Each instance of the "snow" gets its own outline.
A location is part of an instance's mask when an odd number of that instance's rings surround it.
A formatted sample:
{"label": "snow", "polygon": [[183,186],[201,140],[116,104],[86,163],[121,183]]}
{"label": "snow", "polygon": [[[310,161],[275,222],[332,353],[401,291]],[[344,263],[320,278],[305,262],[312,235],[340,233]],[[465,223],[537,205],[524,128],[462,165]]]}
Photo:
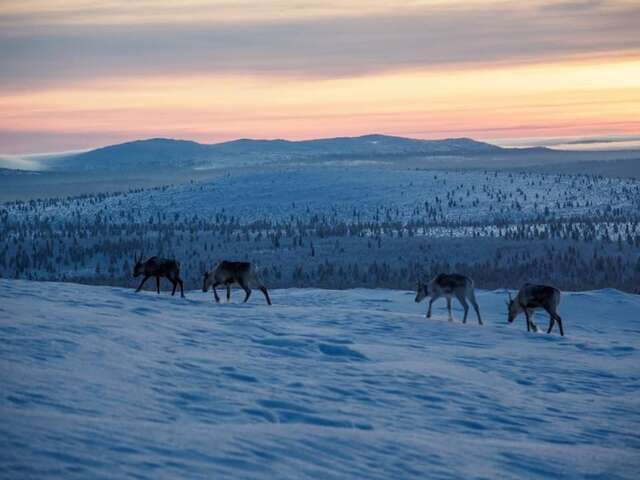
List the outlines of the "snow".
{"label": "snow", "polygon": [[[456,303],[453,323],[447,322],[444,299],[434,304],[434,318],[425,320],[426,304],[415,305],[413,292],[361,289],[344,291],[293,289],[272,291],[273,307],[268,307],[258,292],[244,305],[241,292],[233,291],[231,304],[214,305],[210,293],[190,291],[185,299],[147,292],[137,294],[128,289],[0,279],[0,368],[2,384],[0,399],[0,478],[380,478],[636,478],[640,467],[640,297],[611,290],[563,294],[560,308],[567,336],[527,333],[522,316],[512,325],[506,324],[505,292],[476,292],[486,326],[478,326],[473,312],[464,326]],[[548,320],[538,313],[537,324],[545,328]]]}
{"label": "snow", "polygon": [[465,223],[493,225],[497,220],[514,222],[534,220],[544,213],[545,207],[560,218],[587,216],[594,217],[596,212],[616,210],[632,215],[637,211],[640,192],[640,182],[636,180],[501,172],[390,169],[379,166],[369,165],[347,168],[318,167],[257,169],[242,173],[235,173],[210,181],[184,184],[100,197],[80,197],[60,202],[41,201],[32,203],[33,210],[24,211],[25,204],[5,205],[7,213],[26,222],[48,219],[56,221],[112,215],[116,224],[125,220],[123,213],[135,211],[137,220],[144,223],[152,216],[161,213],[169,216],[194,214],[206,218],[221,213],[235,217],[243,224],[265,219],[280,221],[289,219],[292,215],[304,218],[317,214],[334,216],[346,221],[353,220],[354,209],[361,213],[361,221],[370,221],[381,208],[397,209],[402,222],[424,217],[424,203],[441,209],[443,219]]}

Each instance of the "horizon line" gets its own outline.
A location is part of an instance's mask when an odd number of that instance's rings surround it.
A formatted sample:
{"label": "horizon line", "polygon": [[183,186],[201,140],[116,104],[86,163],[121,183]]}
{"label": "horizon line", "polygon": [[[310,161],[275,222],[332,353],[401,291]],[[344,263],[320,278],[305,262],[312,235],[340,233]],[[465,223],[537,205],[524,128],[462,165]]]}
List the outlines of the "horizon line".
{"label": "horizon line", "polygon": [[[73,155],[130,143],[158,140],[166,140],[180,142],[189,142],[207,146],[213,146],[242,141],[255,141],[300,143],[309,141],[343,139],[353,139],[378,136],[420,141],[471,140],[476,142],[489,144],[503,148],[527,148],[544,147],[552,149],[559,146],[597,146],[593,149],[604,150],[596,145],[603,145],[621,143],[637,142],[640,149],[640,134],[585,135],[581,136],[527,137],[516,138],[512,137],[487,139],[480,139],[464,135],[430,138],[373,132],[359,135],[345,135],[322,137],[312,137],[296,139],[290,139],[282,137],[242,137],[214,142],[204,142],[187,138],[164,136],[152,136],[93,146],[86,148],[74,148],[57,151],[38,152],[4,153],[0,152],[0,159],[5,160],[35,159],[39,157]],[[620,149],[611,148],[613,150],[633,150],[637,148],[631,147]]]}

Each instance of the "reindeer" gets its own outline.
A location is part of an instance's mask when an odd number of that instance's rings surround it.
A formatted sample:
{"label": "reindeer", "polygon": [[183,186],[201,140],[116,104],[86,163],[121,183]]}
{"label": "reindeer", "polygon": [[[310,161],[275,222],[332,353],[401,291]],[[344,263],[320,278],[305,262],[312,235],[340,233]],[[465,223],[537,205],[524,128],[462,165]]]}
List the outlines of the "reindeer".
{"label": "reindeer", "polygon": [[533,329],[534,333],[538,331],[537,325],[532,320],[533,314],[536,309],[543,309],[550,315],[550,322],[546,333],[551,333],[555,321],[557,321],[561,335],[564,336],[563,326],[561,317],[557,314],[557,308],[559,304],[561,292],[555,287],[543,285],[536,285],[527,283],[521,287],[515,299],[512,298],[510,292],[507,292],[510,300],[507,302],[508,310],[508,322],[512,323],[519,314],[524,312],[527,324],[527,331]]}
{"label": "reindeer", "polygon": [[143,255],[134,257],[135,265],[133,272],[134,277],[145,275],[136,291],[139,292],[142,288],[144,284],[150,277],[155,276],[156,278],[157,293],[160,294],[160,277],[166,277],[173,285],[172,296],[174,295],[178,284],[180,285],[181,293],[181,297],[184,298],[183,283],[180,277],[180,266],[178,262],[172,259],[165,259],[154,256],[142,262]]}
{"label": "reindeer", "polygon": [[246,304],[251,294],[250,283],[257,284],[257,287],[264,295],[268,305],[272,304],[267,290],[260,279],[253,264],[249,262],[241,262],[223,261],[218,264],[214,270],[204,273],[203,284],[203,292],[207,292],[211,286],[212,287],[215,300],[219,304],[220,300],[217,292],[216,287],[220,285],[225,285],[227,290],[227,301],[230,301],[230,295],[231,285],[235,283],[239,284],[246,294],[244,301]]}
{"label": "reindeer", "polygon": [[442,296],[446,296],[449,319],[449,321],[453,321],[451,310],[451,300],[452,296],[456,297],[464,309],[463,323],[466,323],[469,308],[467,299],[471,302],[477,315],[479,324],[483,325],[480,314],[478,305],[475,297],[473,281],[468,277],[457,274],[440,274],[427,283],[418,282],[417,293],[414,301],[419,304],[425,297],[431,296],[426,317],[431,319],[431,311],[433,302]]}

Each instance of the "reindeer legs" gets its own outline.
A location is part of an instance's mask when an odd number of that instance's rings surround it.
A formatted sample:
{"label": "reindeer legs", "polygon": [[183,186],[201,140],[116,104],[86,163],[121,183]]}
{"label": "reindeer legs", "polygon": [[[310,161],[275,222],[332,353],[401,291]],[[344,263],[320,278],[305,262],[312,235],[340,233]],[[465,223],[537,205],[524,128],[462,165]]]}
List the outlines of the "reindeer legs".
{"label": "reindeer legs", "polygon": [[267,289],[262,285],[258,287],[265,297],[266,300],[268,305],[272,305]]}
{"label": "reindeer legs", "polygon": [[272,305],[272,303],[268,293],[267,289],[264,285],[260,276],[255,272],[253,272],[252,275],[252,279],[251,279],[254,285],[257,285],[257,287],[263,294],[264,295],[268,305]]}
{"label": "reindeer legs", "polygon": [[561,317],[556,313],[555,316],[557,322],[560,330],[561,336],[564,336],[564,333],[562,321]]}
{"label": "reindeer legs", "polygon": [[550,316],[550,322],[549,327],[547,333],[550,333],[555,320],[558,324],[559,329],[562,337],[563,335],[564,337],[564,332],[561,318],[557,313],[553,312],[549,312]]}
{"label": "reindeer legs", "polygon": [[529,312],[525,307],[524,311],[526,319],[527,332],[530,332],[531,328],[530,316]]}
{"label": "reindeer legs", "polygon": [[524,308],[527,324],[527,331],[539,332],[538,331],[538,329],[532,318],[533,316],[532,312],[530,309]]}
{"label": "reindeer legs", "polygon": [[226,285],[226,294],[227,302],[230,302],[231,292],[231,285],[232,284],[228,283]]}
{"label": "reindeer legs", "polygon": [[469,299],[476,313],[478,320],[479,325],[483,325],[483,324],[480,313],[478,304],[476,300],[475,295],[472,290],[472,294]]}
{"label": "reindeer legs", "polygon": [[555,322],[554,316],[551,312],[547,312],[549,313],[549,325],[547,330],[547,334],[551,333],[553,327]]}
{"label": "reindeer legs", "polygon": [[156,276],[157,292],[159,295],[160,291],[160,278],[157,274]]}
{"label": "reindeer legs", "polygon": [[454,320],[453,319],[451,309],[451,297],[449,296],[447,296],[447,304],[448,314],[448,318],[450,322]]}
{"label": "reindeer legs", "polygon": [[183,283],[183,282],[178,275],[174,278],[170,278],[170,280],[173,284],[172,297],[175,293],[177,289],[177,286],[180,285],[181,293],[181,298],[184,298]]}
{"label": "reindeer legs", "polygon": [[219,284],[219,282],[216,282],[212,284],[212,288],[214,296],[216,303],[219,303],[220,301],[216,288]]}
{"label": "reindeer legs", "polygon": [[244,300],[243,303],[246,303],[248,300],[251,294],[251,290],[244,280],[239,279],[238,283],[242,287],[246,294],[246,296]]}
{"label": "reindeer legs", "polygon": [[466,323],[469,307],[464,295],[457,295],[457,298],[459,302],[462,306],[464,310],[463,323]]}
{"label": "reindeer legs", "polygon": [[439,295],[434,295],[434,296],[430,298],[428,309],[426,316],[427,319],[431,318],[432,306],[433,302],[439,298]]}
{"label": "reindeer legs", "polygon": [[149,276],[145,276],[142,280],[139,286],[136,290],[136,293],[140,291],[142,288],[145,282],[150,278]]}

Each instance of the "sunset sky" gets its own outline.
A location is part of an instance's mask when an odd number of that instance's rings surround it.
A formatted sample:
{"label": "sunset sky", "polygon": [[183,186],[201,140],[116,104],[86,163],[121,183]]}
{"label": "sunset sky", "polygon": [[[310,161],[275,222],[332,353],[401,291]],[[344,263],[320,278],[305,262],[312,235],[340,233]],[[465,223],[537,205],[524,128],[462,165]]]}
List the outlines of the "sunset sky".
{"label": "sunset sky", "polygon": [[595,137],[640,135],[640,1],[581,0],[524,2],[472,0],[341,0],[271,0],[166,1],[0,0],[0,153],[52,152],[93,147],[134,139],[163,136],[211,143],[243,137],[296,139],[380,133],[426,138],[465,136],[486,140],[559,137]]}

